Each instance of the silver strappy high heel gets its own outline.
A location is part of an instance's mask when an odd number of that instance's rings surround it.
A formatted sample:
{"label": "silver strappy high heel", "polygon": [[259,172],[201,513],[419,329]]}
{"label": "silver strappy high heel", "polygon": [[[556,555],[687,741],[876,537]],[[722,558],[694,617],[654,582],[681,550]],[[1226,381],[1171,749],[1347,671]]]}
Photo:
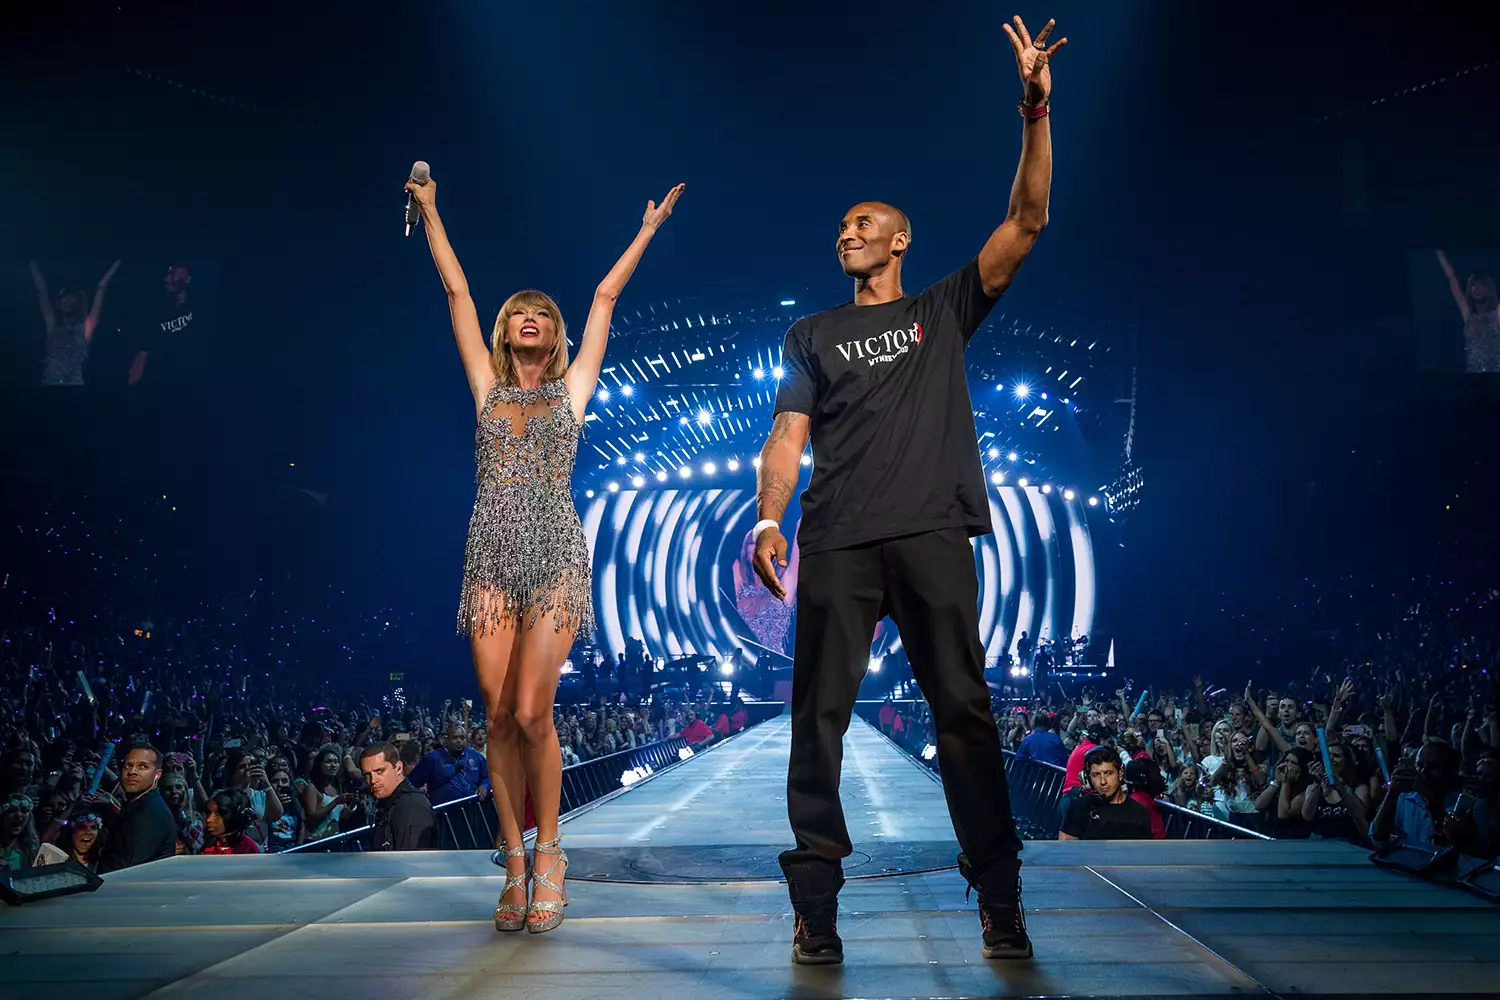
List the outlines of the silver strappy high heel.
{"label": "silver strappy high heel", "polygon": [[[511,875],[507,867],[506,880],[500,896],[500,900],[494,912],[494,922],[497,931],[508,932],[522,931],[526,927],[527,915],[527,907],[525,903],[503,903],[504,895],[517,887],[526,889],[531,877],[531,865],[528,858],[525,872],[520,875]],[[507,846],[500,852],[505,859],[518,857],[527,858],[524,845],[518,845],[513,848]]]}
{"label": "silver strappy high heel", "polygon": [[[562,867],[565,872],[568,861],[567,854],[560,848],[560,837],[547,842],[539,842],[534,845],[534,856],[545,854],[555,858],[547,871],[537,871],[535,859],[532,864],[533,882],[551,890],[559,896],[559,900],[533,900],[528,906],[526,927],[529,932],[539,934],[555,929],[562,923],[564,916],[563,911],[567,904],[566,889],[552,881],[551,876]],[[531,919],[540,914],[546,914],[541,920]]]}

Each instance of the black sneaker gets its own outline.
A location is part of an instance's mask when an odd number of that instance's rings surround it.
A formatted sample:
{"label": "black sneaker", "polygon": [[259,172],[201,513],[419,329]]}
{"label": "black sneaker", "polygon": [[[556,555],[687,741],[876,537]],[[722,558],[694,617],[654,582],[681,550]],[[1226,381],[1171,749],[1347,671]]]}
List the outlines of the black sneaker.
{"label": "black sneaker", "polygon": [[836,906],[829,909],[796,914],[792,959],[795,965],[840,965],[843,960],[842,942],[836,931]]}
{"label": "black sneaker", "polygon": [[979,908],[983,941],[982,956],[987,959],[1028,959],[1033,957],[1033,948],[1025,927],[1024,911],[1018,892],[1015,903],[995,903],[989,900],[981,900]]}
{"label": "black sneaker", "polygon": [[982,881],[964,854],[958,856],[959,871],[969,885],[964,898],[972,891],[977,891],[983,941],[982,954],[985,959],[1028,959],[1033,957],[1033,947],[1026,930],[1021,892],[1020,865],[1018,860],[993,868]]}

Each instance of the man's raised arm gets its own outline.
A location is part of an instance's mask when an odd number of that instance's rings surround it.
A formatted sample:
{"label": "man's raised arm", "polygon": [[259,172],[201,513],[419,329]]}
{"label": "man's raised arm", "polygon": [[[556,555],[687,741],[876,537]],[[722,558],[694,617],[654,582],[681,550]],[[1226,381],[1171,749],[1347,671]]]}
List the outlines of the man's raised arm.
{"label": "man's raised arm", "polygon": [[1013,46],[1025,92],[1019,108],[1023,121],[1022,149],[1019,167],[1013,183],[1006,219],[992,234],[979,254],[978,264],[984,292],[992,298],[1004,293],[1047,222],[1052,168],[1052,150],[1049,119],[1049,106],[1051,86],[1050,58],[1068,42],[1065,37],[1047,48],[1045,42],[1055,23],[1050,20],[1033,40],[1020,17],[1015,17],[1015,27],[1003,26]]}

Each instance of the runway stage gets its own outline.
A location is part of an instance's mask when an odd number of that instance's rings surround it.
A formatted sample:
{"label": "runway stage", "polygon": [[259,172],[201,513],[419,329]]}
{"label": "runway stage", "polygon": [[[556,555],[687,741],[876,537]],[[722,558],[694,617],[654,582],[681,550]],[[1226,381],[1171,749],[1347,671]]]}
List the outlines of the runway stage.
{"label": "runway stage", "polygon": [[278,1000],[511,998],[661,1000],[791,997],[1479,995],[1500,988],[1500,910],[1473,897],[1375,869],[1356,848],[1329,843],[1251,842],[1031,843],[1024,856],[1028,920],[1038,958],[1019,964],[981,959],[977,918],[955,870],[922,871],[951,864],[955,851],[941,790],[928,774],[858,719],[848,735],[843,782],[851,829],[862,853],[851,860],[839,926],[847,949],[843,968],[795,968],[789,962],[792,922],[774,856],[785,844],[784,783],[788,733],[785,717],[764,724],[567,822],[564,842],[573,857],[568,918],[560,930],[544,936],[496,934],[489,919],[502,879],[483,852],[177,858],[111,876],[99,891],[0,911],[0,996],[13,997],[84,995],[93,1000],[132,997],[268,996]]}

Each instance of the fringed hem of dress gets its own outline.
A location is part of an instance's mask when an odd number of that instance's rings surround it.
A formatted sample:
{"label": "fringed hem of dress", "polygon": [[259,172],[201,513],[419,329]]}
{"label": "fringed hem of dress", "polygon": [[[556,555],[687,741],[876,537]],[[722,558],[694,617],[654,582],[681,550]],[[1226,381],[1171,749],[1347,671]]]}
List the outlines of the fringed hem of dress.
{"label": "fringed hem of dress", "polygon": [[595,628],[589,576],[565,568],[532,587],[519,588],[524,597],[520,599],[498,581],[466,576],[463,583],[457,625],[458,634],[466,636],[484,635],[507,626],[532,627],[546,614],[554,614],[554,631],[560,633],[569,626],[575,629],[575,640],[591,641]]}

